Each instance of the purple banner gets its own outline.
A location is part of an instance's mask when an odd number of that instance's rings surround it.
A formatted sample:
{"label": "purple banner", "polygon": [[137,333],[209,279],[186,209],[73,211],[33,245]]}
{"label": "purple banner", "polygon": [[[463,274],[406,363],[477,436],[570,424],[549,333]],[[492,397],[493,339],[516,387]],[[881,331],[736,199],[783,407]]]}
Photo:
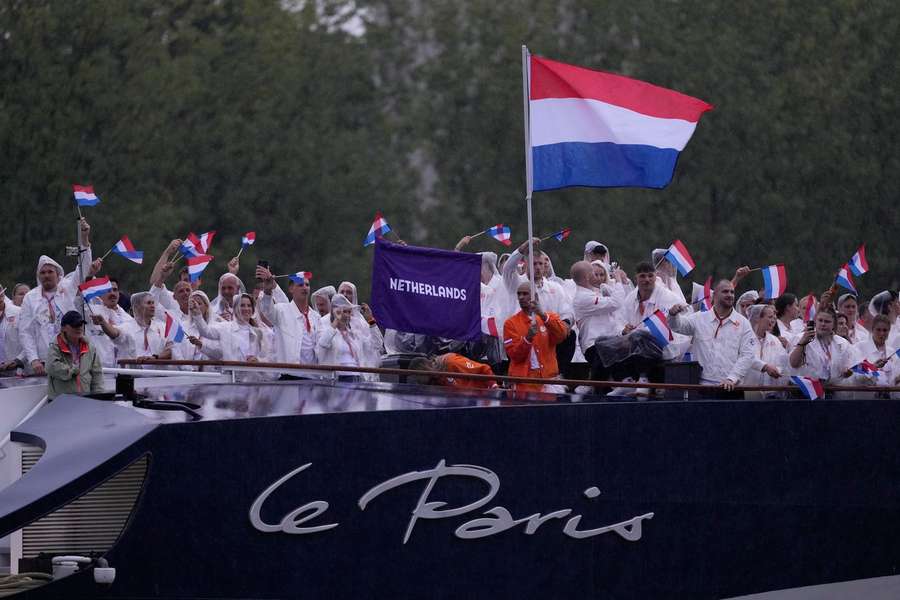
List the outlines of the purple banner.
{"label": "purple banner", "polygon": [[371,305],[374,315],[381,326],[399,331],[431,335],[460,340],[475,340],[481,337],[480,316],[480,281],[481,255],[400,245],[378,238],[376,242],[373,266]]}

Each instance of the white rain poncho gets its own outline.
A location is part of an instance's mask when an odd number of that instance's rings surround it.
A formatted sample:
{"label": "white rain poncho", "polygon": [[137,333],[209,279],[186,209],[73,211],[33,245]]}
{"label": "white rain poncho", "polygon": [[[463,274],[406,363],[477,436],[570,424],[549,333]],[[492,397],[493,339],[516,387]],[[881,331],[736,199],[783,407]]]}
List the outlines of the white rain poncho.
{"label": "white rain poncho", "polygon": [[[79,271],[86,273],[90,266],[91,252],[89,247],[81,255],[80,268],[65,276],[62,266],[51,258],[43,254],[39,259],[36,272],[37,285],[24,296],[18,321],[19,339],[23,349],[24,361],[28,368],[33,360],[45,361],[49,351],[49,346],[60,332],[62,314],[72,310],[80,310],[83,304],[78,293],[78,285],[84,280]],[[60,278],[55,290],[45,293],[37,273],[46,265],[52,266],[57,272]]]}

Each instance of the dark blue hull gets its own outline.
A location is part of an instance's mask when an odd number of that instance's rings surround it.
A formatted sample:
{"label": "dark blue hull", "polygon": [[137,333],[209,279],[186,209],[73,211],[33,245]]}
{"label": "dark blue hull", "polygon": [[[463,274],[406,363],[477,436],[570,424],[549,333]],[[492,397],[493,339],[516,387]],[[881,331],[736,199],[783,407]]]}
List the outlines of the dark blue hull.
{"label": "dark blue hull", "polygon": [[[143,455],[150,454],[148,476],[130,521],[107,558],[118,574],[112,587],[102,589],[86,574],[78,574],[29,593],[27,597],[200,598],[669,598],[710,599],[896,574],[900,560],[900,403],[892,401],[670,402],[478,406],[478,401],[456,400],[443,407],[433,397],[416,411],[413,403],[401,410],[376,410],[380,392],[353,390],[354,402],[370,402],[372,410],[254,417],[252,405],[243,418],[174,423],[135,430],[134,441],[90,470],[81,483],[102,480]],[[53,404],[43,419],[77,419],[83,398]],[[13,516],[20,522],[46,509],[23,508]],[[8,530],[15,524],[9,510],[0,522]],[[328,387],[337,402],[350,392]],[[130,411],[107,403],[101,410]]]}

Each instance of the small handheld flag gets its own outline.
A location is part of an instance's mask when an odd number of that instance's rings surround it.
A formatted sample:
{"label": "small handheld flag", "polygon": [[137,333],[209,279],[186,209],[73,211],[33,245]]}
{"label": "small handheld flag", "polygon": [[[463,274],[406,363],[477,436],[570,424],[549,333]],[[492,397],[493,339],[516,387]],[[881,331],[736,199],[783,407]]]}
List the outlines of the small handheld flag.
{"label": "small handheld flag", "polygon": [[778,264],[761,268],[763,274],[764,284],[764,293],[765,299],[774,299],[784,294],[787,287],[787,280],[785,268],[783,264]]}
{"label": "small handheld flag", "polygon": [[301,271],[288,275],[288,277],[293,283],[300,284],[309,283],[312,277],[312,273],[310,272]]}
{"label": "small handheld flag", "polygon": [[198,280],[213,258],[211,255],[200,255],[198,256],[188,257],[187,260],[189,276],[192,283]]}
{"label": "small handheld flag", "polygon": [[684,244],[679,240],[675,240],[669,248],[664,257],[666,259],[674,265],[682,276],[685,276],[691,272],[695,266],[695,263]]}
{"label": "small handheld flag", "polygon": [[857,293],[851,273],[851,270],[849,266],[845,264],[839,271],[834,282],[855,294]]}
{"label": "small handheld flag", "polygon": [[869,268],[865,253],[865,244],[863,244],[851,258],[848,265],[853,275],[859,276],[867,272]]}
{"label": "small handheld flag", "polygon": [[807,303],[804,312],[803,320],[806,322],[813,321],[815,318],[817,311],[817,306],[818,302],[814,294],[810,293],[806,298]]}
{"label": "small handheld flag", "polygon": [[571,228],[567,227],[561,230],[543,238],[541,238],[543,242],[552,238],[553,238],[560,242],[564,241],[569,236],[571,232]]}
{"label": "small handheld flag", "polygon": [[110,251],[119,255],[137,264],[142,264],[143,260],[143,251],[135,250],[134,246],[128,237],[129,236],[123,236],[113,247]]}
{"label": "small handheld flag", "polygon": [[700,312],[706,312],[712,309],[711,300],[711,287],[712,277],[709,277],[703,285],[701,285],[695,282],[692,282],[692,305],[698,304]]}
{"label": "small handheld flag", "polygon": [[78,286],[82,294],[84,301],[88,302],[93,299],[100,297],[112,291],[112,286],[108,277],[104,277],[100,278],[96,278],[85,282]]}
{"label": "small handheld flag", "polygon": [[82,186],[73,184],[73,192],[76,203],[79,207],[90,207],[94,206],[100,202],[100,198],[96,195],[92,186]]}
{"label": "small handheld flag", "polygon": [[216,233],[216,231],[209,231],[197,236],[192,231],[189,235],[188,238],[199,252],[199,254],[208,254],[211,247],[211,244]]}
{"label": "small handheld flag", "polygon": [[864,360],[850,368],[852,372],[866,376],[878,378],[881,373],[877,366],[867,360]]}
{"label": "small handheld flag", "polygon": [[808,377],[796,376],[792,376],[791,381],[800,388],[806,398],[813,400],[824,398],[824,387],[820,380]]}
{"label": "small handheld flag", "polygon": [[178,250],[184,258],[190,258],[199,256],[203,254],[198,247],[199,241],[196,242],[190,238],[196,239],[196,237],[192,232],[182,243]]}
{"label": "small handheld flag", "polygon": [[256,237],[255,232],[251,231],[246,233],[242,236],[242,245],[237,254],[237,259],[242,255],[243,250],[254,244]]}
{"label": "small handheld flag", "polygon": [[376,238],[382,237],[392,230],[391,228],[380,212],[376,212],[376,216],[364,241],[364,247],[366,247],[374,244]]}
{"label": "small handheld flag", "polygon": [[185,335],[185,333],[180,323],[177,319],[174,319],[170,313],[166,310],[165,329],[165,339],[178,343],[183,342]]}
{"label": "small handheld flag", "polygon": [[643,323],[647,328],[659,344],[661,348],[665,348],[673,339],[672,333],[667,321],[665,314],[660,310],[656,310],[653,314],[643,320]]}
{"label": "small handheld flag", "polygon": [[485,233],[486,233],[507,246],[511,246],[511,231],[510,227],[502,224],[498,224],[486,230]]}

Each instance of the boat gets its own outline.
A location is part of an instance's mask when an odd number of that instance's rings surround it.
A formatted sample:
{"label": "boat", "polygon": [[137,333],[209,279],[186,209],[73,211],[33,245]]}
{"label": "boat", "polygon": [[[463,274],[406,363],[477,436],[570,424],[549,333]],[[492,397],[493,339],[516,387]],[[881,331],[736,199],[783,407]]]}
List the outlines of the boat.
{"label": "boat", "polygon": [[576,394],[515,396],[504,390],[468,391],[409,383],[325,379],[243,381],[225,367],[223,372],[190,374],[157,370],[119,369],[116,394],[59,397],[13,429],[10,442],[32,459],[28,472],[0,492],[0,536],[36,530],[53,539],[52,550],[21,558],[22,570],[51,570],[55,578],[23,586],[16,598],[525,598],[696,599],[900,598],[900,452],[900,402],[893,400],[616,400]]}

